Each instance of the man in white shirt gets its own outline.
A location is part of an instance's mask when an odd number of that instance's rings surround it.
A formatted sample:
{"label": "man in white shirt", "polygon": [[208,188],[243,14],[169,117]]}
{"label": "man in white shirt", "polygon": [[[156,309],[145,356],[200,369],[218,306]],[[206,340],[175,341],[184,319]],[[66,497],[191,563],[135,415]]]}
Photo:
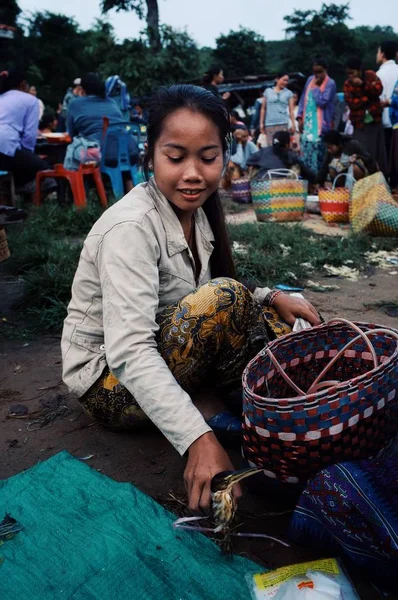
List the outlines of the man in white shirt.
{"label": "man in white shirt", "polygon": [[[396,56],[398,49],[398,44],[394,41],[385,41],[380,44],[375,61],[380,65],[377,75],[383,84],[383,91],[380,97],[381,103],[384,109],[382,118],[384,127],[386,147],[388,163],[390,163],[390,152],[392,136],[392,126],[389,114],[389,110],[388,101],[391,97],[398,78],[398,66],[395,61]],[[392,178],[395,179],[394,174],[390,174]]]}

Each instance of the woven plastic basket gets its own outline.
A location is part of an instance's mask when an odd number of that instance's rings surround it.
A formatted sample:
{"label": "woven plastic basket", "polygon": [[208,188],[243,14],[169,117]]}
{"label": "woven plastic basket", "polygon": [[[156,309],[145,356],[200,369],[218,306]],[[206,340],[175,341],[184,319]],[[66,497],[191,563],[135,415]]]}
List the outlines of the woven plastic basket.
{"label": "woven plastic basket", "polygon": [[[302,221],[304,214],[305,206],[308,190],[308,181],[298,180],[297,174],[286,169],[281,169],[268,172],[271,179],[251,180],[251,191],[253,204],[258,222],[275,221],[279,222],[293,221]],[[284,178],[272,179],[275,176]],[[287,176],[293,176],[293,179],[287,178]]]}
{"label": "woven plastic basket", "polygon": [[232,197],[235,202],[240,203],[251,203],[252,200],[251,195],[250,182],[248,178],[242,178],[236,179],[231,181],[231,187]]}
{"label": "woven plastic basket", "polygon": [[334,179],[332,189],[319,189],[319,201],[321,213],[324,220],[328,223],[349,223],[349,210],[351,194],[351,189],[344,187],[336,188],[336,183],[340,177],[350,178],[355,182],[352,177],[352,176],[347,173],[341,173]]}
{"label": "woven plastic basket", "polygon": [[[315,328],[288,335],[273,341],[248,364],[243,375],[243,455],[251,465],[263,467],[266,475],[288,483],[303,482],[327,466],[347,460],[355,460],[374,456],[397,434],[398,418],[398,334],[396,330],[365,323],[353,324],[361,330],[374,332],[368,336],[369,346],[353,329],[353,325],[343,320],[336,320]],[[328,382],[316,382],[326,366],[330,367],[327,374]],[[296,390],[285,380],[286,376],[294,382]],[[354,345],[346,347],[354,339]],[[335,360],[342,349],[342,355]]]}
{"label": "woven plastic basket", "polygon": [[375,236],[398,237],[398,204],[391,195],[388,185],[382,173],[377,172],[357,182],[353,188],[351,205],[350,206],[350,219],[352,228],[355,233],[364,232]]}

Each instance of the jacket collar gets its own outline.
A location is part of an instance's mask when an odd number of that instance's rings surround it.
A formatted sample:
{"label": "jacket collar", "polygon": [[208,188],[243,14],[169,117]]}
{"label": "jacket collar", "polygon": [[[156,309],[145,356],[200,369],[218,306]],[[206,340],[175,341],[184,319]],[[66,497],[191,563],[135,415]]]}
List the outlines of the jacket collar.
{"label": "jacket collar", "polygon": [[[153,177],[147,184],[147,191],[154,203],[156,209],[160,215],[166,233],[168,253],[170,257],[189,248],[183,232],[181,224],[170,203],[157,186]],[[205,251],[210,256],[213,250],[214,235],[211,228],[203,208],[199,208],[194,215],[196,227],[196,234],[200,233],[200,241],[197,236],[198,246],[201,245]],[[200,256],[200,248],[198,250]]]}

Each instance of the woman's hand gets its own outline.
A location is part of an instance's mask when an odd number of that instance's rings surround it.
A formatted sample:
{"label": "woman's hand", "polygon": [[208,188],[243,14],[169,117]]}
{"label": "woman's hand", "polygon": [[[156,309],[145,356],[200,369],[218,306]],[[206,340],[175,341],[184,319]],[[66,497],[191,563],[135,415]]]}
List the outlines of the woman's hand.
{"label": "woman's hand", "polygon": [[303,120],[301,117],[298,117],[297,119],[299,130],[299,131],[302,135],[304,127]]}
{"label": "woman's hand", "polygon": [[231,93],[229,92],[224,92],[223,96],[222,94],[222,98],[223,100],[227,100],[231,97]]}
{"label": "woman's hand", "polygon": [[308,321],[312,325],[319,325],[321,321],[318,313],[316,310],[307,300],[290,296],[286,294],[280,294],[275,299],[273,303],[273,307],[278,313],[281,318],[288,324],[292,326],[297,318],[302,318]]}
{"label": "woman's hand", "polygon": [[[234,470],[234,467],[228,455],[218,441],[213,432],[208,432],[197,439],[189,448],[189,456],[184,475],[184,479],[188,494],[189,502],[189,508],[195,512],[209,512],[211,501],[211,481],[214,476],[220,472]],[[235,485],[233,489],[235,498],[241,497],[241,489],[239,485]]]}

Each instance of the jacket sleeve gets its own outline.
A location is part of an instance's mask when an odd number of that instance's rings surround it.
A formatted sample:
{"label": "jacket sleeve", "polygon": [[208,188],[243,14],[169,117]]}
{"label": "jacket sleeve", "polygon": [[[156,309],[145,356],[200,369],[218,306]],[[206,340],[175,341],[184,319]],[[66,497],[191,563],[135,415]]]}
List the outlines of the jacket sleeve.
{"label": "jacket sleeve", "polygon": [[159,299],[159,274],[158,270],[159,250],[156,239],[145,223],[129,222],[118,224],[106,234],[99,250],[97,259],[103,295],[103,310],[105,350],[108,365],[111,371],[130,392],[143,410],[182,456],[196,439],[211,429],[193,404],[190,397],[177,382],[158,350],[156,341],[156,337],[159,327],[156,322],[156,315]]}
{"label": "jacket sleeve", "polygon": [[377,99],[382,94],[383,90],[383,85],[381,81],[378,76],[374,73],[368,71],[365,76],[364,88],[366,94],[369,99]]}
{"label": "jacket sleeve", "polygon": [[39,103],[36,99],[36,102],[32,103],[29,107],[25,115],[23,125],[23,130],[21,138],[21,147],[27,150],[34,151],[35,146],[37,137],[39,122],[39,116],[40,108]]}
{"label": "jacket sleeve", "polygon": [[320,108],[324,108],[333,101],[336,95],[336,85],[334,81],[330,80],[328,84],[325,86],[325,90],[321,91],[320,87],[314,87],[312,91],[316,103]]}

